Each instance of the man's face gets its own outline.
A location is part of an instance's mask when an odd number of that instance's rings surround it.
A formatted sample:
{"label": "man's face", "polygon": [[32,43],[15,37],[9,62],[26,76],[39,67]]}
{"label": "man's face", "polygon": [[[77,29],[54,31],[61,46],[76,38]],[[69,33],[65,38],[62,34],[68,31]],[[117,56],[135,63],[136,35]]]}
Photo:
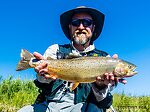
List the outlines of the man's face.
{"label": "man's face", "polygon": [[69,26],[71,39],[75,44],[79,44],[83,45],[87,43],[89,41],[90,41],[94,30],[94,26],[92,18],[89,14],[85,13],[79,13],[75,14],[72,18],[72,20]]}

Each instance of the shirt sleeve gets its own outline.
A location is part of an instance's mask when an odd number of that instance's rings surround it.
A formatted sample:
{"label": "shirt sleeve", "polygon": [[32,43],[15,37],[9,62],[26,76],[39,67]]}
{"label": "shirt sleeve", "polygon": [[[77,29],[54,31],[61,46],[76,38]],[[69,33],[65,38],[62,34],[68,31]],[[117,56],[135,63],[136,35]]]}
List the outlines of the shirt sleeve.
{"label": "shirt sleeve", "polygon": [[45,52],[43,56],[46,60],[47,57],[50,57],[54,59],[57,59],[57,53],[59,49],[59,45],[57,44],[55,44],[49,47],[48,48]]}
{"label": "shirt sleeve", "polygon": [[[57,59],[57,52],[59,49],[59,45],[57,44],[53,44],[55,45],[52,45],[49,47],[48,48],[45,52],[43,56],[45,60],[46,59],[48,58],[46,57],[49,57],[53,59]],[[49,83],[53,80],[50,79],[47,79],[43,76],[36,74],[37,80],[42,83]]]}
{"label": "shirt sleeve", "polygon": [[104,88],[102,88],[98,87],[94,82],[92,85],[92,89],[97,101],[99,101],[97,102],[104,100],[102,99],[106,98],[108,92],[112,91],[113,87],[111,84],[106,85]]}

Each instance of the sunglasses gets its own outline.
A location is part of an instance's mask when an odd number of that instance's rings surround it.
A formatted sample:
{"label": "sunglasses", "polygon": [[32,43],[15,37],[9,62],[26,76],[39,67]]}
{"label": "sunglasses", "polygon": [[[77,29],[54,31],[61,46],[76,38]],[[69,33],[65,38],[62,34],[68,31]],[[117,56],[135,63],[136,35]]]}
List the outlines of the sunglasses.
{"label": "sunglasses", "polygon": [[81,22],[85,28],[86,27],[93,25],[91,24],[93,24],[93,20],[89,19],[73,19],[71,22],[71,24],[74,26],[78,26],[76,27],[80,26]]}

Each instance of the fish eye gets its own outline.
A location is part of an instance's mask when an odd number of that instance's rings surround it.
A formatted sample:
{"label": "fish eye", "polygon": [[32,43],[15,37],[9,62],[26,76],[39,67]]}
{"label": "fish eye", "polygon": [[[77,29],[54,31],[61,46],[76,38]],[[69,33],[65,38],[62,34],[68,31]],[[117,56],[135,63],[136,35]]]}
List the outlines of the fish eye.
{"label": "fish eye", "polygon": [[130,65],[127,67],[130,69],[132,69],[132,66]]}

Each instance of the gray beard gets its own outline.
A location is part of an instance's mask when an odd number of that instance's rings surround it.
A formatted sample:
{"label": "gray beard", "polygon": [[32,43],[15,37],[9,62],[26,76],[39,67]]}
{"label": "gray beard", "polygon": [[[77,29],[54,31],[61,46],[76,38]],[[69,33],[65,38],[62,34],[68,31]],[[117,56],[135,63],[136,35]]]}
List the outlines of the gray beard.
{"label": "gray beard", "polygon": [[85,30],[76,30],[74,34],[72,39],[74,43],[75,43],[79,45],[84,45],[89,41],[88,32]]}
{"label": "gray beard", "polygon": [[74,37],[73,40],[74,43],[82,45],[84,45],[90,40],[88,38],[84,38]]}

